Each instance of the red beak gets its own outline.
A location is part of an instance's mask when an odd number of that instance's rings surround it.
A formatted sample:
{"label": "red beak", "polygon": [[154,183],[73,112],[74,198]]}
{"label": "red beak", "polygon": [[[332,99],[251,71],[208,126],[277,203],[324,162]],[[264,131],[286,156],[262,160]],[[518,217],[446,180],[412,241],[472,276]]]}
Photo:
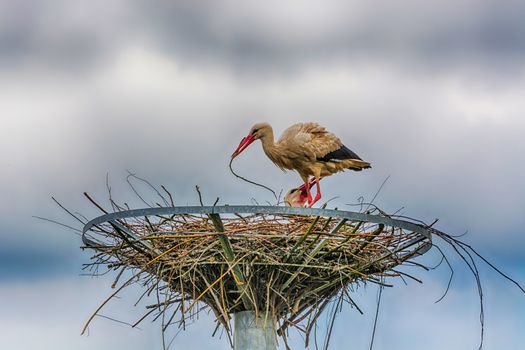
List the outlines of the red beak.
{"label": "red beak", "polygon": [[252,135],[249,135],[244,138],[241,141],[239,145],[236,150],[235,150],[231,156],[233,158],[237,156],[238,155],[250,145],[255,139]]}

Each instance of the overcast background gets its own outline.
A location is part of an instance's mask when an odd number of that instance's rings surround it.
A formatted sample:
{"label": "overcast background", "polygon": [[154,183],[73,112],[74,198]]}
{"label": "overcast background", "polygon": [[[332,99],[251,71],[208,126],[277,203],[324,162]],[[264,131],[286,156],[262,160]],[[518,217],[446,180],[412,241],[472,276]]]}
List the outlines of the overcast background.
{"label": "overcast background", "polygon": [[[429,221],[439,218],[438,229],[455,234],[470,231],[464,239],[524,285],[525,281],[525,184],[525,116],[525,3],[521,1],[278,1],[144,1],[0,0],[0,349],[161,349],[159,324],[145,325],[139,330],[97,317],[87,336],[79,336],[84,321],[111,292],[112,276],[95,279],[78,275],[89,256],[78,248],[82,241],[70,231],[32,218],[36,215],[74,223],[51,202],[50,195],[90,218],[98,214],[81,195],[84,190],[104,200],[107,172],[116,195],[127,199],[126,168],[171,190],[178,205],[197,204],[194,186],[199,184],[209,205],[219,196],[221,203],[250,203],[252,196],[263,202],[271,199],[268,193],[233,178],[227,166],[231,152],[255,122],[271,122],[277,135],[290,124],[301,121],[317,121],[339,136],[347,146],[374,165],[370,171],[338,174],[323,181],[323,200],[338,196],[328,205],[346,209],[361,196],[369,200],[385,178],[391,176],[375,203],[391,212],[403,207],[403,214]],[[425,284],[410,283],[385,290],[374,349],[477,349],[479,338],[479,307],[474,280],[456,259],[457,269],[449,295],[442,303],[434,304],[448,284],[446,268],[432,272],[414,271]],[[485,267],[480,270],[485,288],[486,314],[485,349],[522,348],[525,341],[525,295]],[[332,340],[332,349],[368,349],[377,289],[370,286],[355,292],[364,316],[349,308],[337,321]],[[264,155],[258,142],[236,160],[235,167],[243,175],[285,191],[301,181],[295,173],[281,173]],[[211,317],[202,319],[176,338],[173,349],[228,349],[228,341],[211,337],[214,325]],[[132,306],[140,290],[129,290],[102,313],[132,323],[142,311]],[[294,348],[301,348],[301,338],[293,337]],[[438,262],[436,253],[421,261]]]}

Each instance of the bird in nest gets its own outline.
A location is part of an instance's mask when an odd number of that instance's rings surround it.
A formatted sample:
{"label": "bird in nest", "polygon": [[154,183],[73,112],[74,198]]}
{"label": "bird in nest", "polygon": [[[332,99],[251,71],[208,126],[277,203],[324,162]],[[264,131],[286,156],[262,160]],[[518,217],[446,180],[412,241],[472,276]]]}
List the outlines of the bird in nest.
{"label": "bird in nest", "polygon": [[[308,198],[305,183],[300,186],[292,189],[288,191],[284,197],[284,205],[292,207],[306,207]],[[312,177],[308,184],[310,190],[315,184],[315,178]]]}
{"label": "bird in nest", "polygon": [[[312,207],[322,196],[319,182],[321,178],[349,169],[357,172],[371,167],[369,162],[363,161],[359,156],[344,145],[339,138],[319,124],[310,122],[308,123],[298,123],[291,126],[284,131],[276,143],[272,127],[267,123],[259,123],[254,125],[247,136],[243,138],[231,157],[235,158],[257,139],[261,140],[263,149],[268,158],[282,170],[294,170],[298,172],[304,183],[308,207]],[[312,197],[310,189],[310,177],[312,177],[316,186],[316,196]]]}

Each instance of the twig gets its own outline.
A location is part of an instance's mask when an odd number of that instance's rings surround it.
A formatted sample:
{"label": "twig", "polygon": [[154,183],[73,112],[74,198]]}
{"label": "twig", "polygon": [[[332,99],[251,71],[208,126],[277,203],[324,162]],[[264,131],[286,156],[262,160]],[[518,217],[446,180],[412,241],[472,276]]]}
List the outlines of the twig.
{"label": "twig", "polygon": [[379,287],[377,301],[376,310],[374,318],[374,323],[373,328],[370,345],[369,349],[372,350],[373,348],[374,341],[377,327],[378,318],[382,296],[383,288],[384,288],[381,284]]}
{"label": "twig", "polygon": [[49,219],[43,217],[37,216],[31,216],[34,218],[45,221],[49,222],[65,227],[74,231],[75,231],[74,233],[80,236],[82,232],[82,231],[78,229],[68,225],[55,220]]}
{"label": "twig", "polygon": [[229,165],[229,168],[233,175],[240,179],[244,181],[252,184],[266,189],[272,193],[276,200],[278,200],[278,197],[274,190],[264,185],[247,179],[241,176],[236,173],[235,172],[232,167],[232,163],[234,159],[235,158],[231,158]]}
{"label": "twig", "polygon": [[196,185],[195,188],[198,194],[199,200],[201,206],[204,206],[201,191],[200,193],[200,189],[198,185]]}

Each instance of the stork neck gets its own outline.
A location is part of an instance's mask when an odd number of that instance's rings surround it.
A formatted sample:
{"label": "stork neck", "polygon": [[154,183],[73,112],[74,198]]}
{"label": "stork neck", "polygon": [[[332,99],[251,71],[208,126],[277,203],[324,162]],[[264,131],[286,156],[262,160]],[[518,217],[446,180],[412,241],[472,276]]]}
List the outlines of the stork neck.
{"label": "stork neck", "polygon": [[261,138],[262,145],[263,149],[266,154],[270,159],[274,159],[277,153],[278,153],[277,149],[278,147],[275,142],[274,139],[273,131],[271,129],[265,136]]}

